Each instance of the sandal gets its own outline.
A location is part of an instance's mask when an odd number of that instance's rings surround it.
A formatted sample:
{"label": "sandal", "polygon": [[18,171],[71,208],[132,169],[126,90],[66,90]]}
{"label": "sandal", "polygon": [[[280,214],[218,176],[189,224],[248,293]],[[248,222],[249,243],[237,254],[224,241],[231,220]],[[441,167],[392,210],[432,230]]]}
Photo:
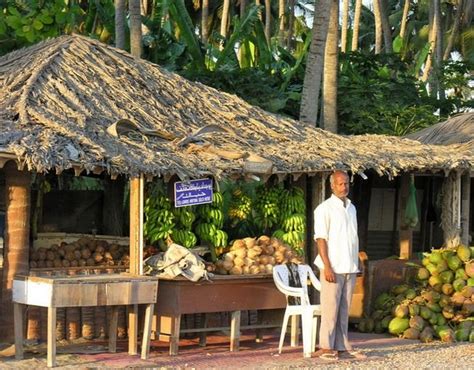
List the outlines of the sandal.
{"label": "sandal", "polygon": [[346,358],[359,359],[365,359],[368,357],[363,352],[356,350],[347,350],[343,351],[338,351],[338,353],[342,356]]}
{"label": "sandal", "polygon": [[324,349],[319,349],[319,350],[315,352],[315,357],[318,357],[326,361],[336,361],[339,359],[338,352],[334,350]]}

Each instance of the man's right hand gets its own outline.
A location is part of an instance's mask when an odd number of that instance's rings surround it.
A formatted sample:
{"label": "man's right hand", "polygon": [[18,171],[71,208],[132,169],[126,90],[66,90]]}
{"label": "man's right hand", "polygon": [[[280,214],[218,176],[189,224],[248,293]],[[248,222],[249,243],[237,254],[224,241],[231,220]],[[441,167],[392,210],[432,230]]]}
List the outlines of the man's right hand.
{"label": "man's right hand", "polygon": [[335,283],[336,280],[335,275],[332,269],[333,268],[329,266],[325,266],[324,269],[324,276],[326,281],[331,283]]}

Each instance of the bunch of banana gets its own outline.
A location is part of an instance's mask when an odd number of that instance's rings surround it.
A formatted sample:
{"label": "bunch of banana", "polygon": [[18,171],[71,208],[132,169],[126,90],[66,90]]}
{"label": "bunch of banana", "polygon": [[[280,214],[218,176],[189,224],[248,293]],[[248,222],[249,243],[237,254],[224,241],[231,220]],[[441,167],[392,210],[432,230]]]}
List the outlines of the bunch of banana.
{"label": "bunch of banana", "polygon": [[175,217],[171,209],[172,205],[169,199],[162,193],[154,191],[146,200],[144,210],[145,214],[144,233],[145,237],[151,244],[162,240],[166,240],[171,234],[175,225]]}
{"label": "bunch of banana", "polygon": [[227,234],[222,230],[221,230],[224,224],[223,201],[223,195],[219,192],[213,192],[213,200],[211,204],[208,204],[197,206],[196,211],[197,217],[195,231],[201,241],[210,244],[211,255],[213,260],[217,260],[217,254],[222,253],[223,247],[227,246]]}
{"label": "bunch of banana", "polygon": [[246,220],[250,214],[252,209],[252,202],[251,198],[247,195],[243,193],[243,192],[239,187],[232,192],[232,196],[228,212],[229,217],[236,223],[240,221]]}
{"label": "bunch of banana", "polygon": [[280,200],[282,189],[279,185],[268,188],[262,185],[256,191],[256,199],[254,207],[255,213],[254,219],[257,226],[264,230],[270,229],[275,225],[280,218]]}
{"label": "bunch of banana", "polygon": [[306,215],[305,217],[306,207],[303,189],[293,187],[290,189],[284,189],[281,193],[281,211],[278,230],[274,232],[273,236],[281,240],[282,240],[296,250],[298,250],[302,248],[305,236],[306,226]]}
{"label": "bunch of banana", "polygon": [[190,206],[189,207],[185,207],[175,208],[174,210],[174,214],[176,218],[177,228],[180,229],[187,230],[191,230],[194,222],[196,218],[196,216],[194,212],[194,207]]}
{"label": "bunch of banana", "polygon": [[171,239],[176,243],[187,248],[191,248],[195,246],[197,242],[197,240],[196,235],[192,232],[188,230],[173,229],[171,235]]}

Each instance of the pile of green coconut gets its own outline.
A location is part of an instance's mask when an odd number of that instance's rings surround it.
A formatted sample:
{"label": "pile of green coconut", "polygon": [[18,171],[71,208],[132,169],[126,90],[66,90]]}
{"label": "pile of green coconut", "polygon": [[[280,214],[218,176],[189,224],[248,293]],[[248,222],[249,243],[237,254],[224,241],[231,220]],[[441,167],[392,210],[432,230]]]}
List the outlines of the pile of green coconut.
{"label": "pile of green coconut", "polygon": [[375,299],[371,314],[359,322],[358,327],[359,331],[381,333],[385,332],[408,339],[418,339],[424,342],[430,342],[439,338],[444,342],[465,341],[474,342],[474,248],[461,245],[456,248],[433,250],[429,253],[425,253],[420,265],[410,265],[417,269],[415,278],[412,282],[395,286],[388,292],[384,292]]}

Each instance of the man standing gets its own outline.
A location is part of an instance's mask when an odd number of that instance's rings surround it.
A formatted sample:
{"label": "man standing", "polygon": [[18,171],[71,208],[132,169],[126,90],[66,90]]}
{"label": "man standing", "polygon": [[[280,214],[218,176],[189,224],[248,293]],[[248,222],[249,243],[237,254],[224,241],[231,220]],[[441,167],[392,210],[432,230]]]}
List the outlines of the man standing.
{"label": "man standing", "polygon": [[355,283],[356,275],[358,271],[358,257],[359,247],[358,243],[356,209],[347,196],[349,192],[349,178],[346,172],[336,171],[330,175],[330,184],[332,192],[331,197],[320,204],[314,211],[315,233],[314,237],[318,248],[318,255],[315,260],[316,266],[320,269],[321,291],[321,321],[319,351],[315,354],[325,360],[337,360],[339,355],[347,357],[361,358],[366,357],[361,352],[353,351],[348,339],[349,308]]}

